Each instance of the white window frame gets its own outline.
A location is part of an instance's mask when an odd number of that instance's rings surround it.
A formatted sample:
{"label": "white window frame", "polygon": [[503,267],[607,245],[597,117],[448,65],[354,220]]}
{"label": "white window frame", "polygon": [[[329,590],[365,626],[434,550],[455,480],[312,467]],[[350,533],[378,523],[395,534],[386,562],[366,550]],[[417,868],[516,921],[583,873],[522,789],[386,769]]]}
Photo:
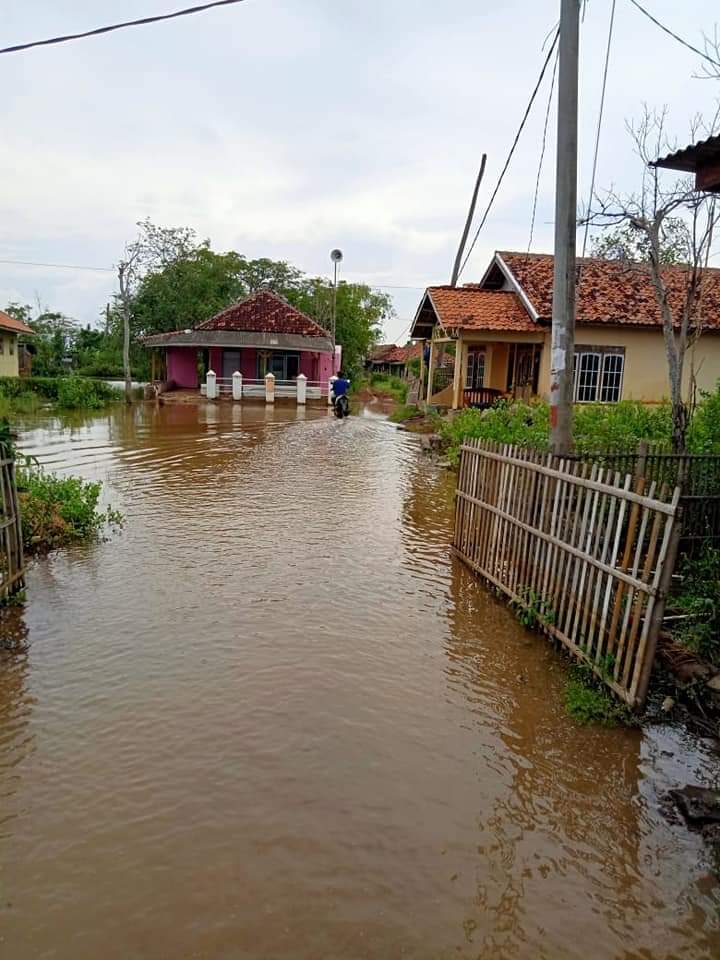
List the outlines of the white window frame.
{"label": "white window frame", "polygon": [[[625,348],[595,348],[588,346],[578,346],[575,352],[573,376],[573,399],[575,403],[616,403],[621,401],[623,392],[625,367]],[[598,358],[597,380],[594,397],[583,399],[579,398],[581,387],[580,380],[581,356],[593,356]],[[610,389],[609,378],[616,376],[619,371],[619,381],[617,385],[617,396],[612,399],[603,399],[603,394],[606,389]],[[606,369],[608,358],[620,358],[620,371]],[[583,391],[587,390],[587,385],[583,385]]]}

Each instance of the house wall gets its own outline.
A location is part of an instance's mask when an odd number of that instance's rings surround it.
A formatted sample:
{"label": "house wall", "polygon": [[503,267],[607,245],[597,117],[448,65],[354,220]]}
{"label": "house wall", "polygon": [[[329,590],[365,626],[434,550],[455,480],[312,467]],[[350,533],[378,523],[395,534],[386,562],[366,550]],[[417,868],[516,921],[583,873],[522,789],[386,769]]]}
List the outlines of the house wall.
{"label": "house wall", "polygon": [[168,347],[166,351],[166,359],[167,379],[174,382],[179,388],[188,389],[197,389],[198,385],[197,366],[197,356],[198,352],[197,348],[179,347]]}
{"label": "house wall", "polygon": [[[625,347],[625,358],[622,399],[631,399],[651,403],[660,402],[669,396],[669,384],[663,335],[660,330],[646,330],[583,326],[576,329],[575,339],[577,344]],[[697,387],[701,390],[714,390],[720,377],[720,334],[705,333],[686,356],[683,387],[686,397],[692,367],[694,368]],[[550,375],[550,334],[548,330],[541,359],[539,385],[539,394],[547,399],[549,395]]]}
{"label": "house wall", "polygon": [[0,353],[0,376],[8,376],[17,377],[19,374],[19,369],[17,335],[8,331],[0,331],[0,343],[2,347],[2,353]]}

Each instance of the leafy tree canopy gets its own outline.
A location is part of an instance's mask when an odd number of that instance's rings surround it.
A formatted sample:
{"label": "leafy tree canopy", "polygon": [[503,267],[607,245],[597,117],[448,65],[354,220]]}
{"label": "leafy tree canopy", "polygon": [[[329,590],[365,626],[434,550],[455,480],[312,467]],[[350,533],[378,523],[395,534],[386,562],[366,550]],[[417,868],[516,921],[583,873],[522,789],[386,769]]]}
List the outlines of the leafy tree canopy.
{"label": "leafy tree canopy", "polygon": [[[610,228],[591,238],[591,255],[598,258],[627,261],[633,263],[649,262],[650,256],[650,244],[646,233],[635,228],[629,222],[614,228]],[[668,217],[662,223],[660,237],[660,262],[669,265],[688,262],[690,248],[689,227],[681,217]]]}

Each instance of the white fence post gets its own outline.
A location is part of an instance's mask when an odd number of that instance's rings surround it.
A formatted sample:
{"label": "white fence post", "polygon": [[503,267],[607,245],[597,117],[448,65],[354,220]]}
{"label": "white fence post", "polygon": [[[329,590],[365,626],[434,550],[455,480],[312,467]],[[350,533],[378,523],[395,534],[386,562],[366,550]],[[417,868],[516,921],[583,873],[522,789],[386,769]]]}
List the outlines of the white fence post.
{"label": "white fence post", "polygon": [[328,405],[332,405],[333,401],[332,399],[333,385],[336,378],[337,377],[333,376],[328,380]]}
{"label": "white fence post", "polygon": [[300,373],[296,379],[297,399],[297,405],[306,405],[307,378],[304,374]]}
{"label": "white fence post", "polygon": [[275,395],[275,376],[270,372],[265,375],[264,381],[265,383],[265,399],[267,404],[271,404],[274,403]]}
{"label": "white fence post", "polygon": [[206,376],[206,393],[207,399],[211,399],[213,400],[217,398],[217,392],[216,373],[212,370],[208,370]]}
{"label": "white fence post", "polygon": [[242,399],[242,374],[238,371],[234,371],[232,378],[232,396],[234,401]]}

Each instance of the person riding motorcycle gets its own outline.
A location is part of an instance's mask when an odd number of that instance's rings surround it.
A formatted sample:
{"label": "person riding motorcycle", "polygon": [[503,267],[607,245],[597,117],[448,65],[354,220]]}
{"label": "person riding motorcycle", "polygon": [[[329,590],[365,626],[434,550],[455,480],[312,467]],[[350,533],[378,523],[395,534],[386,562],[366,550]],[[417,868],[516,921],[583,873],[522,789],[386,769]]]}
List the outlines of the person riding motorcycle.
{"label": "person riding motorcycle", "polygon": [[332,390],[333,409],[336,417],[340,418],[347,417],[350,411],[349,402],[347,395],[351,382],[344,377],[342,371],[338,371],[333,381]]}

